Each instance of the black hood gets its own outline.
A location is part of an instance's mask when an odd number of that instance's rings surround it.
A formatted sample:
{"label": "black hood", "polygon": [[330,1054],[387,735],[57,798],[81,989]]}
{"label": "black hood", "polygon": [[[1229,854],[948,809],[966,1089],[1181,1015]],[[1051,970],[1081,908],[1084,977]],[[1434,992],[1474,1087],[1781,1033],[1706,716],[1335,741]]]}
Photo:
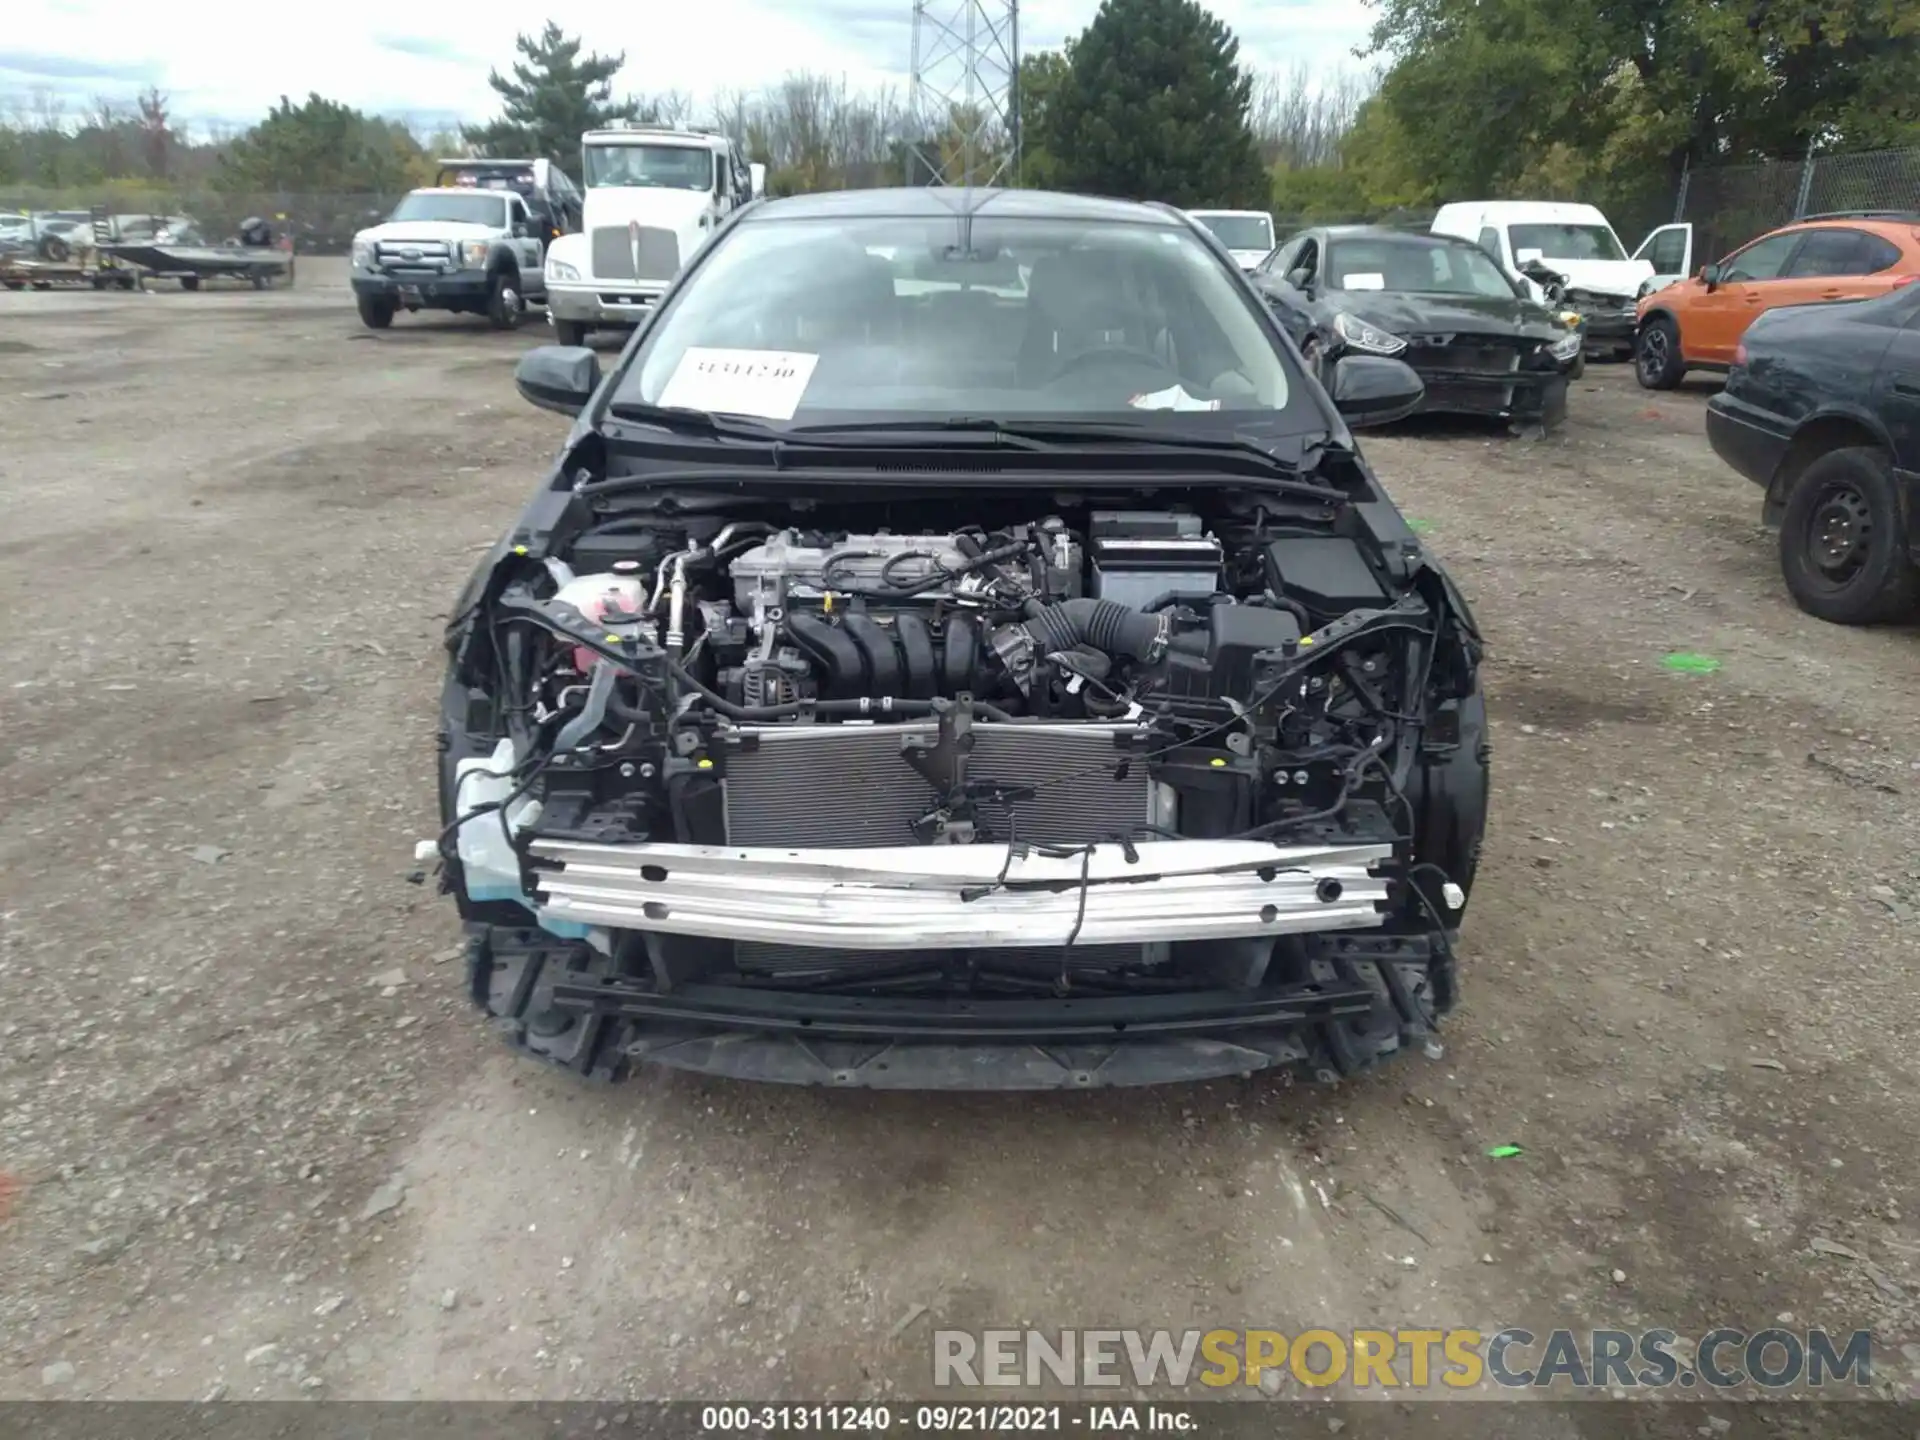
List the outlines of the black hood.
{"label": "black hood", "polygon": [[1333,291],[1326,294],[1328,305],[1395,334],[1418,332],[1514,333],[1544,340],[1556,338],[1563,332],[1547,310],[1529,301],[1513,298],[1374,291]]}

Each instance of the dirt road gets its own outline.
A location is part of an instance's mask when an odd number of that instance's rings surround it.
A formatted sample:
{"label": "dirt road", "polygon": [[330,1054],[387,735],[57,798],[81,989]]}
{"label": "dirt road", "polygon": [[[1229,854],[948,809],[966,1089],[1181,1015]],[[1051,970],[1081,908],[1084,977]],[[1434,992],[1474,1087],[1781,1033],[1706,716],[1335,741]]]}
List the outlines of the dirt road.
{"label": "dirt road", "polygon": [[[1258,1081],[1173,1090],[1010,1098],[768,1090],[652,1072],[616,1091],[587,1090],[506,1054],[462,999],[452,908],[409,880],[412,841],[435,827],[430,755],[440,616],[479,551],[514,513],[565,428],[513,396],[511,364],[544,330],[494,336],[477,321],[403,319],[382,336],[360,330],[344,289],[309,266],[294,293],[0,295],[0,1396],[841,1396],[926,1393],[934,1326],[1493,1325],[1875,1326],[1884,1383],[1919,1380],[1920,1189],[1915,937],[1920,937],[1920,633],[1842,631],[1801,616],[1785,598],[1752,487],[1716,464],[1699,433],[1704,391],[1648,400],[1618,367],[1590,371],[1565,440],[1529,444],[1454,427],[1366,442],[1387,483],[1458,575],[1489,634],[1498,779],[1489,851],[1466,930],[1464,1001],[1443,1049],[1337,1091]],[[1718,657],[1713,675],[1664,670],[1676,650]]]}

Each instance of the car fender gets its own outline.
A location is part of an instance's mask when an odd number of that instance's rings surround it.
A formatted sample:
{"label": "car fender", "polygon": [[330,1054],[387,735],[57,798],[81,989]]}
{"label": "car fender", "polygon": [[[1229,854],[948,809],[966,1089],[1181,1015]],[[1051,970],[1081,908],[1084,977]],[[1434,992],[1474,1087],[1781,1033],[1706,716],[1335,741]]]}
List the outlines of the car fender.
{"label": "car fender", "polygon": [[[1768,485],[1763,507],[1763,520],[1769,524],[1778,523],[1792,485],[1814,460],[1831,450],[1852,444],[1873,443],[1892,457],[1897,451],[1886,425],[1869,407],[1854,401],[1827,401],[1800,419]],[[1915,517],[1905,517],[1911,525]]]}

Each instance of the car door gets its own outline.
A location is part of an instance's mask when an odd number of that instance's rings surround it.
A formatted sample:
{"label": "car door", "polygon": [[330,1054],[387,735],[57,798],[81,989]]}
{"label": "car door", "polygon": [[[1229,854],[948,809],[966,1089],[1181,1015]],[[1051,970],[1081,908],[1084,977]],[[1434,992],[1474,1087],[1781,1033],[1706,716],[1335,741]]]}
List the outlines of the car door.
{"label": "car door", "polygon": [[1900,249],[1881,237],[1855,228],[1829,226],[1809,230],[1785,273],[1788,297],[1776,302],[1795,304],[1873,298],[1892,289],[1902,260]]}
{"label": "car door", "polygon": [[1771,304],[1778,303],[1785,270],[1806,231],[1796,229],[1774,232],[1755,241],[1721,261],[1714,287],[1691,296],[1680,325],[1684,352],[1689,361],[1713,365],[1730,365],[1742,334],[1755,317]]}
{"label": "car door", "polygon": [[1653,286],[1658,289],[1692,275],[1693,225],[1688,221],[1658,227],[1649,233],[1631,258],[1646,261],[1653,270]]}
{"label": "car door", "polygon": [[[1884,419],[1893,443],[1895,468],[1920,475],[1920,299],[1910,305],[1906,325],[1897,333],[1882,360],[1876,383],[1875,408]],[[1910,535],[1910,542],[1920,539],[1920,535]]]}
{"label": "car door", "polygon": [[523,200],[517,195],[509,196],[508,207],[511,236],[510,247],[515,255],[524,280],[543,274],[543,254],[542,241],[530,213]]}
{"label": "car door", "polygon": [[1304,294],[1285,278],[1296,269],[1302,267],[1317,272],[1318,241],[1312,233],[1296,237],[1280,247],[1269,257],[1270,271],[1262,276],[1262,289],[1268,298],[1277,319],[1297,344],[1304,344],[1312,332],[1312,317]]}

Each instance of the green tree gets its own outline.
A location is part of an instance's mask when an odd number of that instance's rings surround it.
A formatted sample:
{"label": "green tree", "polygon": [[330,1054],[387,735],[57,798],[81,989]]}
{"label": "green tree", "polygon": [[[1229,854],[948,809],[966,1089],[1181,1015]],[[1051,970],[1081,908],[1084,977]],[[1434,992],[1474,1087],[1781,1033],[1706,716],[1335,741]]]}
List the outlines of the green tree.
{"label": "green tree", "polygon": [[1572,0],[1550,7],[1528,0],[1379,0],[1373,48],[1393,62],[1380,92],[1408,146],[1406,160],[1440,194],[1492,194],[1557,182],[1598,195],[1655,180],[1669,189],[1684,166],[1920,141],[1920,8],[1905,0]]}
{"label": "green tree", "polygon": [[502,117],[483,125],[463,128],[463,135],[479,154],[499,157],[544,158],[569,169],[576,163],[582,132],[638,118],[639,104],[631,99],[617,103],[612,99],[612,81],[626,62],[624,52],[614,55],[582,54],[582,41],[567,36],[556,23],[549,21],[538,36],[520,35],[515,44],[521,58],[513,64],[511,78],[491,71],[488,82],[502,100]]}
{"label": "green tree", "polygon": [[1121,197],[1162,200],[1182,206],[1264,204],[1268,186],[1249,123],[1253,80],[1238,64],[1238,42],[1230,30],[1195,0],[1103,0],[1093,20],[1072,45],[1064,73],[1045,101],[1042,147],[1058,164],[1057,182],[1063,187]]}
{"label": "green tree", "polygon": [[1031,53],[1022,57],[1018,72],[1016,100],[1021,140],[1021,182],[1026,188],[1051,189],[1060,187],[1060,165],[1053,151],[1048,148],[1049,115],[1053,99],[1069,74],[1069,48]]}
{"label": "green tree", "polygon": [[290,192],[310,194],[367,194],[401,192],[420,179],[427,158],[405,127],[311,93],[306,101],[296,107],[285,95],[267,116],[231,144],[221,157],[213,180],[225,192]]}

